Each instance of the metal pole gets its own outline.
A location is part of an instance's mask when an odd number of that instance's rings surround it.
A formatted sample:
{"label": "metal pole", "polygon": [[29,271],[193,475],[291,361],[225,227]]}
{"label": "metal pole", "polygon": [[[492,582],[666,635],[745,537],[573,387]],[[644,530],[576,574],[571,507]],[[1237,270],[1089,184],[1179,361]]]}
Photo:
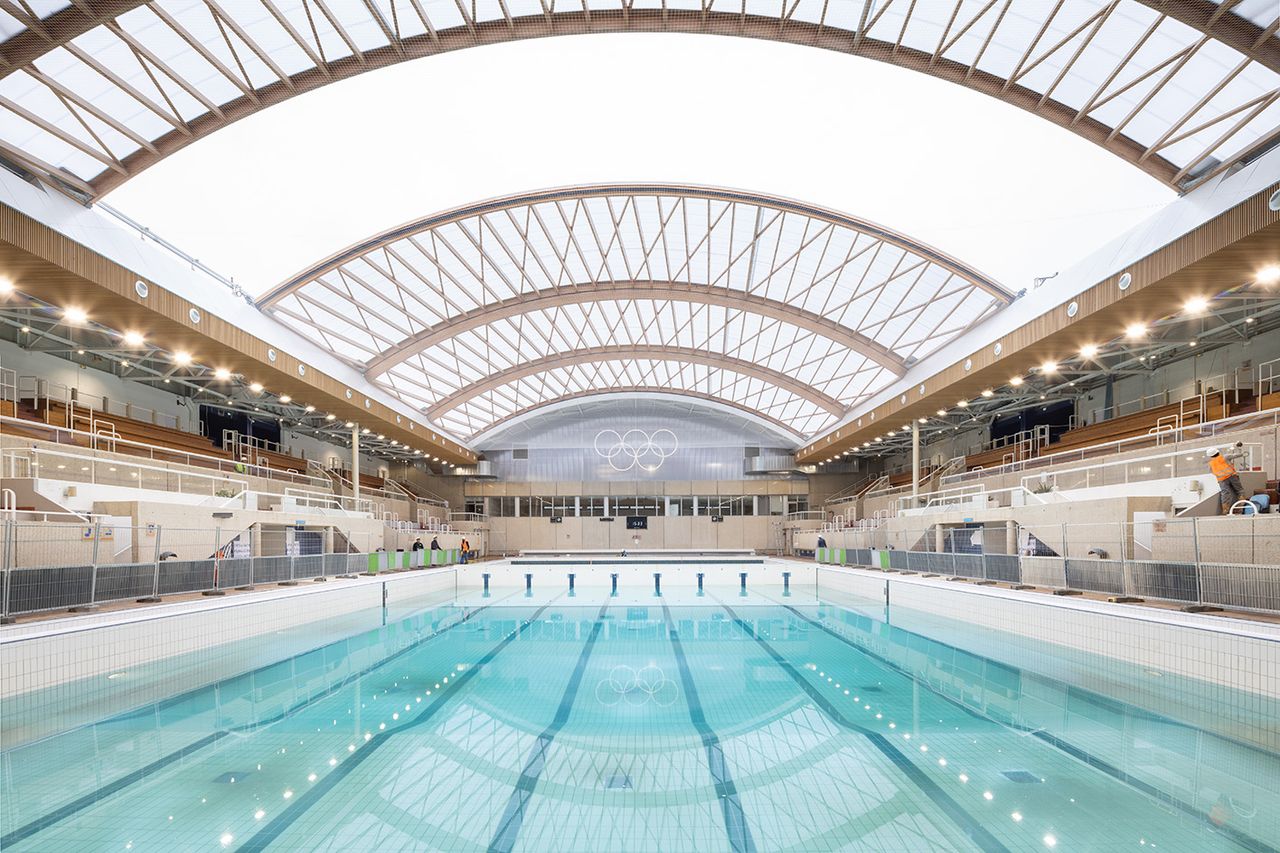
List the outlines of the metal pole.
{"label": "metal pole", "polygon": [[91,581],[89,599],[87,604],[70,607],[69,612],[82,612],[96,609],[96,590],[98,566],[98,547],[100,535],[100,523],[96,520],[91,528],[93,537],[91,563]]}
{"label": "metal pole", "polygon": [[3,528],[4,533],[3,550],[3,560],[2,567],[4,572],[3,593],[3,602],[0,608],[0,624],[12,624],[15,620],[10,614],[10,594],[11,576],[14,569],[14,562],[11,551],[13,519],[5,518]]}
{"label": "metal pole", "polygon": [[360,429],[359,425],[353,422],[351,448],[352,446],[352,477],[353,505],[358,505],[360,498]]}
{"label": "metal pole", "polygon": [[913,421],[912,426],[912,505],[916,506],[919,493],[920,464],[919,426],[917,421]]}
{"label": "metal pole", "polygon": [[1198,534],[1198,518],[1192,517],[1193,552],[1195,569],[1196,591],[1196,602],[1204,604],[1203,598],[1202,577],[1202,566]]}
{"label": "metal pole", "polygon": [[221,587],[221,526],[215,527],[215,548],[213,554],[214,567],[213,588],[202,592],[202,595],[209,596],[220,596],[225,595],[225,591]]}
{"label": "metal pole", "polygon": [[137,599],[137,603],[157,603],[161,601],[159,594],[159,588],[161,541],[161,526],[157,525],[154,529],[155,544],[153,550],[153,582],[151,595],[149,596]]}

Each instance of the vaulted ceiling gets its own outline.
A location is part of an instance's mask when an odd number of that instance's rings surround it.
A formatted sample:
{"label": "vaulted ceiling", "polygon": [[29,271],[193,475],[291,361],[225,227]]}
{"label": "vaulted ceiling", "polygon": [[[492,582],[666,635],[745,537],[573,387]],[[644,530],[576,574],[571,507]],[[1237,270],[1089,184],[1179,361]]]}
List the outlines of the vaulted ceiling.
{"label": "vaulted ceiling", "polygon": [[784,426],[801,439],[839,420],[850,406],[887,385],[915,362],[1012,299],[1002,287],[952,257],[869,222],[790,200],[736,191],[679,185],[608,185],[561,188],[488,201],[423,218],[370,238],[310,267],[263,296],[260,308],[363,371],[368,378],[418,409],[443,428],[470,437],[532,408],[597,392],[662,390],[725,403]]}
{"label": "vaulted ceiling", "polygon": [[1093,141],[1177,189],[1275,142],[1280,121],[1280,6],[1272,0],[846,0],[275,0],[0,0],[0,156],[88,197],[96,197],[186,145],[259,110],[335,81],[415,58],[502,41],[583,33],[626,32],[706,33],[766,39],[842,52],[910,68],[999,98]]}

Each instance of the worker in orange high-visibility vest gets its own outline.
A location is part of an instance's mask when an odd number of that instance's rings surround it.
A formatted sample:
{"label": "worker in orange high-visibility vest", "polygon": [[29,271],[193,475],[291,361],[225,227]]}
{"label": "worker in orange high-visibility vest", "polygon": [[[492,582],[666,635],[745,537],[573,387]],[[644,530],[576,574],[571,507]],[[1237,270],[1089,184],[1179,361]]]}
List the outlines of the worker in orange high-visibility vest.
{"label": "worker in orange high-visibility vest", "polygon": [[1237,472],[1234,466],[1224,458],[1217,447],[1206,448],[1206,453],[1211,471],[1217,480],[1220,488],[1220,514],[1228,513],[1233,505],[1243,497],[1243,488]]}

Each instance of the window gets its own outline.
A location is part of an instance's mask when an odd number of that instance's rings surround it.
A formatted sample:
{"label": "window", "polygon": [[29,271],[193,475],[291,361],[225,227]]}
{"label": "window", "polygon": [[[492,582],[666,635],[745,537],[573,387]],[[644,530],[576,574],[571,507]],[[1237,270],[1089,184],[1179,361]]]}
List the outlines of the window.
{"label": "window", "polygon": [[807,495],[792,495],[787,497],[787,513],[804,512],[808,511],[808,499]]}
{"label": "window", "polygon": [[602,496],[587,496],[579,498],[579,511],[581,516],[603,517],[607,515],[607,499]]}
{"label": "window", "polygon": [[464,500],[464,512],[471,514],[481,515],[485,514],[485,499],[481,497],[466,497]]}
{"label": "window", "polygon": [[622,496],[613,498],[614,514],[618,516],[656,516],[663,515],[665,510],[665,498],[641,496]]}
{"label": "window", "polygon": [[698,496],[697,514],[705,516],[750,516],[755,514],[755,496],[721,496]]}
{"label": "window", "polygon": [[548,497],[537,497],[531,498],[532,508],[531,515],[546,517],[555,516],[577,516],[576,496],[550,496]]}
{"label": "window", "polygon": [[488,497],[489,515],[492,517],[511,517],[515,516],[516,508],[516,499],[513,497]]}
{"label": "window", "polygon": [[681,516],[692,516],[694,513],[694,497],[678,497],[669,499],[668,507],[671,514]]}
{"label": "window", "polygon": [[762,514],[766,514],[775,516],[785,514],[787,505],[787,496],[779,495],[773,495],[766,497],[760,497]]}

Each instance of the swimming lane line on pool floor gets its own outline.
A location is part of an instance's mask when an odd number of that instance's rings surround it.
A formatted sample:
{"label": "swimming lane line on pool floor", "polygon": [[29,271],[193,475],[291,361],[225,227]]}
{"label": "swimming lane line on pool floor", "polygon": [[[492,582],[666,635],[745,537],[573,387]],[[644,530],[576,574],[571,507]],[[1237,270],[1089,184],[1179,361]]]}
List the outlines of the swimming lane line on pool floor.
{"label": "swimming lane line on pool floor", "polygon": [[546,755],[556,736],[568,721],[590,657],[603,626],[603,619],[610,603],[606,599],[586,640],[574,670],[567,684],[556,714],[551,723],[539,736],[502,814],[497,829],[488,849],[492,853],[511,853],[521,829],[528,804],[534,793],[541,775],[545,767]]}
{"label": "swimming lane line on pool floor", "polygon": [[[264,720],[216,731],[97,788],[81,797],[0,837],[0,850],[10,847],[104,800],[221,740],[229,734],[269,726],[331,695],[347,685],[428,642],[469,621],[476,615],[492,606],[482,606],[465,613],[458,621],[417,640],[374,664],[329,686],[319,693],[309,695],[307,699]],[[155,703],[162,708],[177,704],[215,685],[207,685]],[[137,709],[108,718],[93,725],[125,719],[138,713]],[[64,735],[83,727],[75,727],[59,734]],[[314,648],[293,657],[314,653]]]}
{"label": "swimming lane line on pool floor", "polygon": [[779,653],[728,605],[716,600],[720,605],[748,636],[755,640],[778,666],[782,669],[828,718],[843,728],[861,735],[888,759],[955,824],[986,853],[1011,853],[1008,849],[908,758],[904,755],[883,735],[865,728],[846,717],[816,688]]}
{"label": "swimming lane line on pool floor", "polygon": [[664,618],[686,696],[691,722],[701,737],[706,751],[708,763],[720,801],[726,832],[731,849],[736,853],[754,853],[757,849],[746,821],[741,801],[726,760],[718,736],[707,722],[679,636],[668,607],[664,600],[662,607]]}
{"label": "swimming lane line on pool floor", "polygon": [[436,694],[437,698],[414,717],[400,726],[377,733],[360,749],[335,767],[333,771],[321,779],[298,800],[237,849],[237,853],[256,853],[265,849],[282,835],[285,831],[379,748],[389,742],[396,734],[429,722],[482,668],[490,663],[551,606],[555,599],[542,605],[472,666],[463,671],[450,682],[448,688]]}

